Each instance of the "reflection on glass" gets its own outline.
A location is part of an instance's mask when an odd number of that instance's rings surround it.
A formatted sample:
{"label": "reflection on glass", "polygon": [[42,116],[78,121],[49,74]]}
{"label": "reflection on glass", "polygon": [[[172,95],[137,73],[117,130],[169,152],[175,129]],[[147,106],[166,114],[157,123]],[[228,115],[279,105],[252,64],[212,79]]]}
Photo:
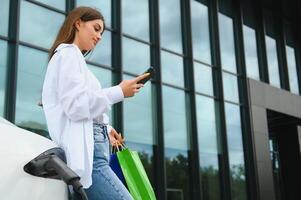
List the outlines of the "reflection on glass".
{"label": "reflection on glass", "polygon": [[192,30],[193,52],[194,59],[197,59],[206,63],[211,64],[211,55],[209,29],[208,11],[208,7],[195,0],[191,0],[191,16]]}
{"label": "reflection on glass", "polygon": [[111,32],[109,31],[105,31],[102,36],[102,38],[100,42],[97,45],[91,52],[91,53],[86,56],[86,60],[97,63],[98,64],[103,64],[109,66],[111,66],[111,57],[112,53],[111,48]]}
{"label": "reflection on glass", "polygon": [[48,57],[47,53],[32,49],[24,46],[20,46],[19,49],[18,72],[17,82],[16,113],[15,123],[19,126],[29,129],[44,136],[49,137],[47,131],[46,123],[44,115],[42,108],[37,105],[41,100],[42,88],[47,65]]}
{"label": "reflection on glass", "polygon": [[183,61],[182,57],[163,51],[161,51],[161,62],[162,80],[163,82],[175,85],[182,87],[184,87],[184,76],[183,65]]}
{"label": "reflection on glass", "polygon": [[219,199],[220,194],[219,193],[219,176],[218,155],[217,138],[217,134],[215,114],[214,100],[210,98],[198,95],[196,97],[197,119],[198,140],[200,165],[202,180],[201,178],[202,184],[204,199]]}
{"label": "reflection on glass", "polygon": [[213,96],[213,89],[212,72],[212,68],[202,64],[195,62],[194,63],[194,71],[195,89],[196,91],[202,93],[207,94]]}
{"label": "reflection on glass", "polygon": [[9,11],[9,0],[1,0],[0,13],[0,35],[7,36],[8,34]]}
{"label": "reflection on glass", "polygon": [[[198,138],[199,147],[199,151],[203,153],[208,153],[217,154],[218,150],[217,145],[217,135],[216,124],[215,113],[214,100],[210,98],[199,95],[197,95],[196,98],[197,116]],[[214,166],[215,168],[218,166]]]}
{"label": "reflection on glass", "polygon": [[0,41],[0,53],[1,51],[0,58],[0,116],[4,116],[4,110],[5,96],[6,82],[7,64],[7,43],[1,40]]}
{"label": "reflection on glass", "polygon": [[163,105],[164,127],[164,140],[166,148],[170,148],[186,150],[189,148],[187,134],[186,110],[185,97],[184,91],[166,86],[163,86]]}
{"label": "reflection on glass", "polygon": [[88,67],[89,69],[95,76],[99,81],[103,89],[104,88],[111,87],[112,85],[112,75],[111,71],[103,68],[88,64]]}
{"label": "reflection on glass", "polygon": [[36,0],[36,1],[49,5],[61,10],[65,11],[66,7],[66,1],[64,0]]}
{"label": "reflection on glass", "polygon": [[95,8],[100,11],[103,15],[105,20],[105,23],[107,27],[111,27],[111,0],[76,0],[76,6],[86,6],[90,7]]}
{"label": "reflection on glass", "polygon": [[149,179],[153,187],[155,187],[156,186],[154,182],[154,173],[153,175],[154,169],[154,162],[153,147],[152,145],[144,144],[137,143],[128,141],[126,137],[126,146],[130,149],[138,152],[139,157],[141,161]]}
{"label": "reflection on glass", "polygon": [[149,41],[149,13],[148,0],[122,0],[122,19],[123,23],[122,24],[122,28],[123,32],[139,38],[146,41]]}
{"label": "reflection on glass", "polygon": [[222,67],[223,69],[231,72],[236,73],[236,67],[235,52],[234,39],[233,26],[233,22],[232,18],[229,17],[220,13],[218,14],[219,26],[220,48],[221,50],[221,61]]}
{"label": "reflection on glass", "polygon": [[178,53],[182,53],[182,43],[181,22],[180,1],[181,0],[159,0],[159,5],[160,11],[159,9],[160,21],[160,33],[161,47],[168,48],[166,49],[172,50]]}
{"label": "reflection on glass", "polygon": [[280,88],[280,81],[279,68],[277,55],[276,40],[268,36],[265,36],[266,45],[267,55],[268,66],[269,80],[271,85],[275,86]]}
{"label": "reflection on glass", "polygon": [[224,99],[230,101],[234,102],[239,103],[238,85],[237,78],[236,76],[228,73],[223,72],[223,81],[224,95]]}
{"label": "reflection on glass", "polygon": [[123,61],[124,71],[130,72],[136,74],[140,74],[144,72],[150,65],[150,50],[149,46],[143,43],[132,40],[125,37],[123,37],[123,46],[122,44],[123,52],[122,57]]}
{"label": "reflection on glass", "polygon": [[[124,134],[127,141],[140,143],[145,144],[153,145],[154,144],[152,116],[152,104],[151,85],[148,81],[144,86],[140,91],[140,92],[136,94],[134,98],[130,98],[124,101]],[[133,77],[128,76],[124,76],[124,79],[132,79]]]}
{"label": "reflection on glass", "polygon": [[240,114],[240,110],[239,106],[227,103],[225,103],[226,126],[227,134],[227,138],[229,154],[229,161],[230,169],[231,183],[232,199],[247,199],[246,194],[246,182],[245,173],[244,154],[242,140],[242,131]]}
{"label": "reflection on glass", "polygon": [[296,61],[294,48],[290,47],[291,46],[286,46],[286,53],[287,59],[288,73],[289,77],[290,91],[296,94],[300,94],[299,93],[298,77],[297,70]]}
{"label": "reflection on glass", "polygon": [[191,199],[190,193],[189,180],[189,164],[188,155],[187,151],[183,150],[179,150],[171,148],[165,148],[165,164],[166,168],[167,194],[167,200],[187,200]]}
{"label": "reflection on glass", "polygon": [[259,76],[259,68],[257,52],[256,37],[256,35],[255,30],[245,25],[243,26],[244,44],[245,55],[246,67],[246,72],[248,77],[258,80],[260,79]]}
{"label": "reflection on glass", "polygon": [[220,193],[220,184],[219,173],[218,162],[218,158],[216,154],[208,153],[200,153],[199,155],[200,163],[201,167],[200,165],[202,191],[203,199],[210,200],[216,200],[220,199],[221,194]]}
{"label": "reflection on glass", "polygon": [[[46,48],[50,48],[56,37],[60,27],[66,17],[62,14],[57,13],[31,3],[26,1],[21,1],[20,27],[20,40],[31,43],[35,45],[40,46]],[[49,21],[51,18],[51,24]]]}

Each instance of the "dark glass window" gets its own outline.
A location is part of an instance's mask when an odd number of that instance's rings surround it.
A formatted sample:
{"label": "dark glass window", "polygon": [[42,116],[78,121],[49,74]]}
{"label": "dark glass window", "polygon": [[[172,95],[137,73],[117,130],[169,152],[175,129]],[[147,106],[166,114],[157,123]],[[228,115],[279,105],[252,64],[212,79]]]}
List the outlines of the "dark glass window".
{"label": "dark glass window", "polygon": [[292,93],[299,94],[298,74],[297,69],[296,59],[295,50],[295,46],[296,44],[293,32],[294,31],[292,25],[288,22],[286,22],[284,23],[285,27],[285,35],[286,47],[285,45],[286,50],[286,54],[288,70],[289,82],[290,86],[290,90]]}
{"label": "dark glass window", "polygon": [[239,103],[239,99],[238,88],[237,76],[224,72],[223,75],[223,82],[224,94],[224,98],[225,100],[234,102]]}
{"label": "dark glass window", "polygon": [[267,55],[268,68],[269,80],[271,85],[275,86],[280,88],[280,81],[279,66],[277,54],[277,47],[275,34],[274,25],[274,21],[272,15],[269,11],[265,11],[265,24],[266,34],[265,38]]}
{"label": "dark glass window", "polygon": [[4,116],[4,109],[5,97],[6,83],[7,65],[7,42],[0,40],[0,53],[1,51],[0,58],[0,116]]}
{"label": "dark glass window", "polygon": [[287,59],[288,73],[289,77],[290,91],[296,94],[299,94],[298,75],[297,72],[296,60],[295,53],[295,49],[287,45],[286,46],[286,55]]}
{"label": "dark glass window", "polygon": [[235,51],[234,40],[233,23],[233,19],[221,13],[218,14],[219,26],[220,48],[221,50],[221,59],[222,69],[235,73],[237,72],[236,68]]}
{"label": "dark glass window", "polygon": [[123,52],[122,56],[123,62],[123,67],[124,71],[130,72],[136,74],[140,74],[144,72],[150,65],[150,50],[149,45],[124,37],[123,38],[123,46],[122,44]]}
{"label": "dark glass window", "polygon": [[20,40],[26,42],[39,46],[46,48],[50,48],[53,43],[62,24],[65,18],[64,15],[44,8],[36,5],[27,1],[21,1],[20,25]]}
{"label": "dark glass window", "polygon": [[217,123],[215,117],[215,104],[214,100],[210,98],[198,95],[196,96],[197,118],[198,138],[199,150],[200,168],[203,193],[203,198],[208,200],[215,199],[213,200],[220,199],[219,176],[218,153],[217,130]]}
{"label": "dark glass window", "polygon": [[194,59],[195,59],[211,64],[211,54],[210,41],[209,26],[208,11],[208,7],[197,1],[193,0],[191,2],[191,11],[192,31],[193,53]]}
{"label": "dark glass window", "polygon": [[159,9],[160,21],[160,35],[161,47],[174,51],[178,53],[182,53],[182,42],[181,21],[181,17],[180,0],[159,0],[159,5],[160,11]]}
{"label": "dark glass window", "polygon": [[122,22],[123,20],[122,27],[122,31],[125,33],[141,39],[147,41],[149,41],[149,13],[148,0],[122,0]]}
{"label": "dark glass window", "polygon": [[190,199],[189,194],[189,174],[188,151],[189,149],[188,138],[186,116],[186,112],[185,95],[184,91],[166,86],[163,86],[163,110],[164,132],[165,157],[166,165],[167,195],[167,199],[171,200],[176,199]]}
{"label": "dark glass window", "polygon": [[0,35],[7,36],[8,34],[9,15],[9,2],[11,1],[7,0],[1,0],[0,13]]}
{"label": "dark glass window", "polygon": [[259,73],[259,66],[257,52],[256,38],[256,34],[255,30],[245,25],[244,24],[243,29],[244,43],[246,71],[248,77],[258,80],[260,80]]}
{"label": "dark glass window", "polygon": [[103,15],[105,19],[105,22],[107,27],[111,27],[111,0],[76,0],[76,5],[79,6],[87,6],[95,8],[99,10]]}
{"label": "dark glass window", "polygon": [[184,87],[184,77],[183,62],[183,58],[179,56],[162,50],[161,53],[161,63],[162,81],[166,83],[176,85],[182,87]]}
{"label": "dark glass window", "polygon": [[196,91],[202,93],[213,96],[213,89],[212,72],[212,68],[208,66],[195,62],[194,63],[194,71],[195,89]]}
{"label": "dark glass window", "polygon": [[256,21],[255,16],[255,9],[254,1],[250,0],[242,0],[243,20],[243,31],[244,45],[246,72],[247,76],[256,80],[260,80],[259,73],[259,66],[257,50],[256,36],[255,21]]}
{"label": "dark glass window", "polygon": [[244,153],[242,141],[242,131],[240,113],[240,107],[236,105],[228,103],[225,103],[226,126],[229,156],[229,161],[231,181],[231,193],[233,199],[247,199],[246,188],[245,166],[244,161]]}
{"label": "dark glass window", "polygon": [[18,74],[17,81],[16,108],[15,123],[19,126],[29,129],[44,136],[48,136],[45,118],[42,108],[38,104],[41,100],[42,93],[42,89],[48,58],[48,53],[22,46],[19,46]]}

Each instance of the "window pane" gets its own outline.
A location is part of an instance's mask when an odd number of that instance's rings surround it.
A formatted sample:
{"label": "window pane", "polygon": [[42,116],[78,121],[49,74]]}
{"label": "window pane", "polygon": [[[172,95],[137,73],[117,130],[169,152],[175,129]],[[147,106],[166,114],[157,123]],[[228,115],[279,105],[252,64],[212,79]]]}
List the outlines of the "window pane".
{"label": "window pane", "polygon": [[49,5],[61,10],[65,11],[66,7],[66,0],[35,0],[45,4]]}
{"label": "window pane", "polygon": [[111,0],[76,0],[76,5],[79,6],[87,6],[95,8],[99,10],[103,15],[105,19],[105,23],[107,27],[111,27]]}
{"label": "window pane", "polygon": [[229,155],[229,160],[231,180],[231,184],[232,198],[235,199],[247,199],[246,194],[245,166],[244,161],[244,154],[242,140],[242,132],[241,125],[240,110],[239,106],[227,103],[225,103],[226,126],[227,132],[227,136]]}
{"label": "window pane", "polygon": [[[50,48],[55,39],[60,27],[65,19],[64,15],[54,12],[26,1],[21,1],[21,7],[20,30],[20,40],[27,42],[46,48]],[[51,23],[49,22],[51,18]]]}
{"label": "window pane", "polygon": [[163,105],[164,127],[164,136],[165,148],[169,148],[185,150],[189,149],[188,144],[187,131],[186,112],[185,95],[184,91],[166,86],[163,86]]}
{"label": "window pane", "polygon": [[98,64],[103,64],[109,66],[111,66],[111,57],[112,53],[111,48],[111,32],[109,31],[105,31],[103,34],[102,39],[92,51],[89,55],[86,56],[86,60],[97,63]]}
{"label": "window pane", "polygon": [[[144,86],[140,91],[140,92],[136,94],[134,98],[129,98],[124,101],[124,134],[127,141],[145,144],[150,144],[150,145],[154,144],[153,134],[152,111],[152,100],[151,89],[151,85],[148,81]],[[124,76],[124,79],[132,79],[133,77],[128,76]]]}
{"label": "window pane", "polygon": [[230,101],[234,102],[239,103],[238,85],[237,78],[236,76],[227,73],[223,73],[223,81],[224,95],[224,99]]}
{"label": "window pane", "polygon": [[208,11],[208,7],[194,0],[192,0],[191,3],[191,7],[192,33],[193,49],[193,53],[194,59],[197,59],[206,63],[211,64],[211,52],[210,45],[209,30]]}
{"label": "window pane", "polygon": [[195,62],[194,63],[194,72],[195,86],[195,90],[198,92],[206,94],[211,95],[213,96],[213,92],[212,73],[212,68],[202,64]]}
{"label": "window pane", "polygon": [[112,75],[111,71],[100,67],[88,64],[88,67],[90,71],[94,74],[100,83],[103,89],[104,88],[111,87],[112,85]]}
{"label": "window pane", "polygon": [[202,191],[203,199],[210,200],[216,200],[220,199],[221,194],[220,193],[220,182],[219,173],[218,162],[218,158],[216,154],[208,153],[201,153],[199,154],[200,164],[201,179]]}
{"label": "window pane", "polygon": [[122,28],[123,32],[139,38],[146,41],[149,41],[149,13],[148,0],[122,0],[122,21],[123,19]]}
{"label": "window pane", "polygon": [[4,116],[4,108],[5,98],[6,82],[7,64],[7,42],[0,40],[0,53],[1,51],[0,58],[0,116]]}
{"label": "window pane", "polygon": [[161,47],[168,48],[166,49],[172,50],[179,53],[182,53],[182,47],[181,18],[180,5],[180,1],[178,0],[159,0],[159,4],[160,12],[159,10],[160,20],[160,31]]}
{"label": "window pane", "polygon": [[0,35],[2,35],[7,36],[8,34],[9,11],[9,0],[1,0],[0,13]]}
{"label": "window pane", "polygon": [[183,61],[182,57],[163,51],[161,51],[161,62],[162,80],[163,82],[176,85],[182,87],[184,87],[184,78],[183,65]]}
{"label": "window pane", "polygon": [[220,48],[221,50],[221,61],[222,67],[223,69],[231,72],[236,73],[236,67],[235,52],[234,39],[233,26],[233,22],[232,18],[228,17],[227,16],[220,13],[218,14],[219,26]]}
{"label": "window pane", "polygon": [[218,150],[217,143],[217,135],[216,124],[215,113],[214,100],[210,98],[198,95],[196,97],[197,117],[198,139],[199,147],[199,151],[202,153],[211,153],[217,155]]}
{"label": "window pane", "polygon": [[296,94],[299,94],[299,90],[298,79],[297,70],[295,54],[294,48],[287,46],[286,47],[287,62],[288,68],[289,81],[290,87],[290,91]]}
{"label": "window pane", "polygon": [[256,35],[255,30],[245,25],[243,26],[244,44],[245,55],[246,67],[246,72],[248,77],[258,80],[260,80],[259,75],[259,67],[257,54]]}
{"label": "window pane", "polygon": [[268,68],[269,78],[270,84],[280,88],[280,84],[279,69],[277,54],[276,42],[275,39],[272,38],[268,36],[265,36],[267,53]]}
{"label": "window pane", "polygon": [[20,46],[19,49],[18,72],[17,86],[16,109],[16,114],[15,123],[19,126],[33,130],[35,132],[48,137],[45,118],[42,108],[37,105],[41,100],[42,89],[48,58],[47,53],[32,49],[24,46]]}
{"label": "window pane", "polygon": [[123,50],[123,56],[122,54],[123,61],[124,71],[130,72],[136,74],[140,74],[144,72],[150,65],[150,50],[149,46],[143,43],[132,40],[125,37],[123,37],[123,46],[122,44]]}
{"label": "window pane", "polygon": [[217,131],[215,115],[215,109],[214,100],[210,98],[198,95],[196,96],[197,118],[198,141],[199,147],[199,151],[200,167],[201,177],[203,192],[203,198],[208,200],[213,199],[219,199],[220,195],[219,186],[219,175],[218,154]]}
{"label": "window pane", "polygon": [[189,200],[193,198],[190,195],[190,189],[189,182],[190,184],[189,175],[190,175],[189,170],[189,165],[188,152],[184,150],[180,150],[171,148],[165,148],[165,159],[166,173],[167,189],[166,187],[167,193],[167,200]]}

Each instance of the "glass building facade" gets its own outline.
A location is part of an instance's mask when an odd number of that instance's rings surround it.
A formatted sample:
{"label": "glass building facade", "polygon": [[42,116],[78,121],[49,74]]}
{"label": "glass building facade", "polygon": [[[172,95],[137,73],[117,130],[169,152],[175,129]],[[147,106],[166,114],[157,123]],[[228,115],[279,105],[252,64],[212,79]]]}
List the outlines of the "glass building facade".
{"label": "glass building facade", "polygon": [[153,66],[156,72],[155,76],[136,96],[114,106],[110,112],[111,124],[125,136],[127,146],[138,151],[151,182],[159,199],[175,200],[202,199],[210,200],[229,199],[241,200],[256,199],[256,181],[253,175],[254,168],[250,159],[252,153],[248,136],[250,125],[247,89],[247,78],[253,79],[297,95],[301,93],[301,52],[301,15],[296,11],[301,9],[301,5],[297,0],[288,2],[278,0],[273,7],[273,1],[231,0],[53,0],[0,0],[0,115],[21,127],[48,137],[47,127],[42,108],[37,105],[41,99],[42,86],[48,60],[48,52],[68,12],[78,6],[89,6],[99,9],[105,17],[106,27],[101,43],[86,57],[88,67],[105,87],[116,85],[122,80],[132,78],[144,72],[149,66]]}

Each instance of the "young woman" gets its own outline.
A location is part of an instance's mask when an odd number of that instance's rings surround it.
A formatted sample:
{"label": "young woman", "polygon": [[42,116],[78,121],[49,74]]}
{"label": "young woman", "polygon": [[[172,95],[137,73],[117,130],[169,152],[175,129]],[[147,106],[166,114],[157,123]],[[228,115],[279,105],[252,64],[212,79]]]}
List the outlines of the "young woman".
{"label": "young woman", "polygon": [[71,11],[63,24],[51,49],[49,54],[50,60],[48,65],[43,88],[42,97],[43,107],[45,114],[50,135],[54,142],[65,150],[67,161],[67,165],[81,177],[81,181],[87,193],[89,200],[103,199],[107,200],[132,199],[131,195],[119,180],[109,166],[109,142],[113,145],[120,145],[123,141],[122,137],[116,132],[116,130],[108,125],[108,117],[107,113],[112,105],[121,101],[126,97],[134,96],[144,84],[137,83],[149,74],[142,75],[130,80],[124,80],[119,85],[104,89],[92,73],[88,69],[83,55],[93,49],[101,39],[105,26],[105,22],[101,13],[93,8],[85,7],[78,7]]}

